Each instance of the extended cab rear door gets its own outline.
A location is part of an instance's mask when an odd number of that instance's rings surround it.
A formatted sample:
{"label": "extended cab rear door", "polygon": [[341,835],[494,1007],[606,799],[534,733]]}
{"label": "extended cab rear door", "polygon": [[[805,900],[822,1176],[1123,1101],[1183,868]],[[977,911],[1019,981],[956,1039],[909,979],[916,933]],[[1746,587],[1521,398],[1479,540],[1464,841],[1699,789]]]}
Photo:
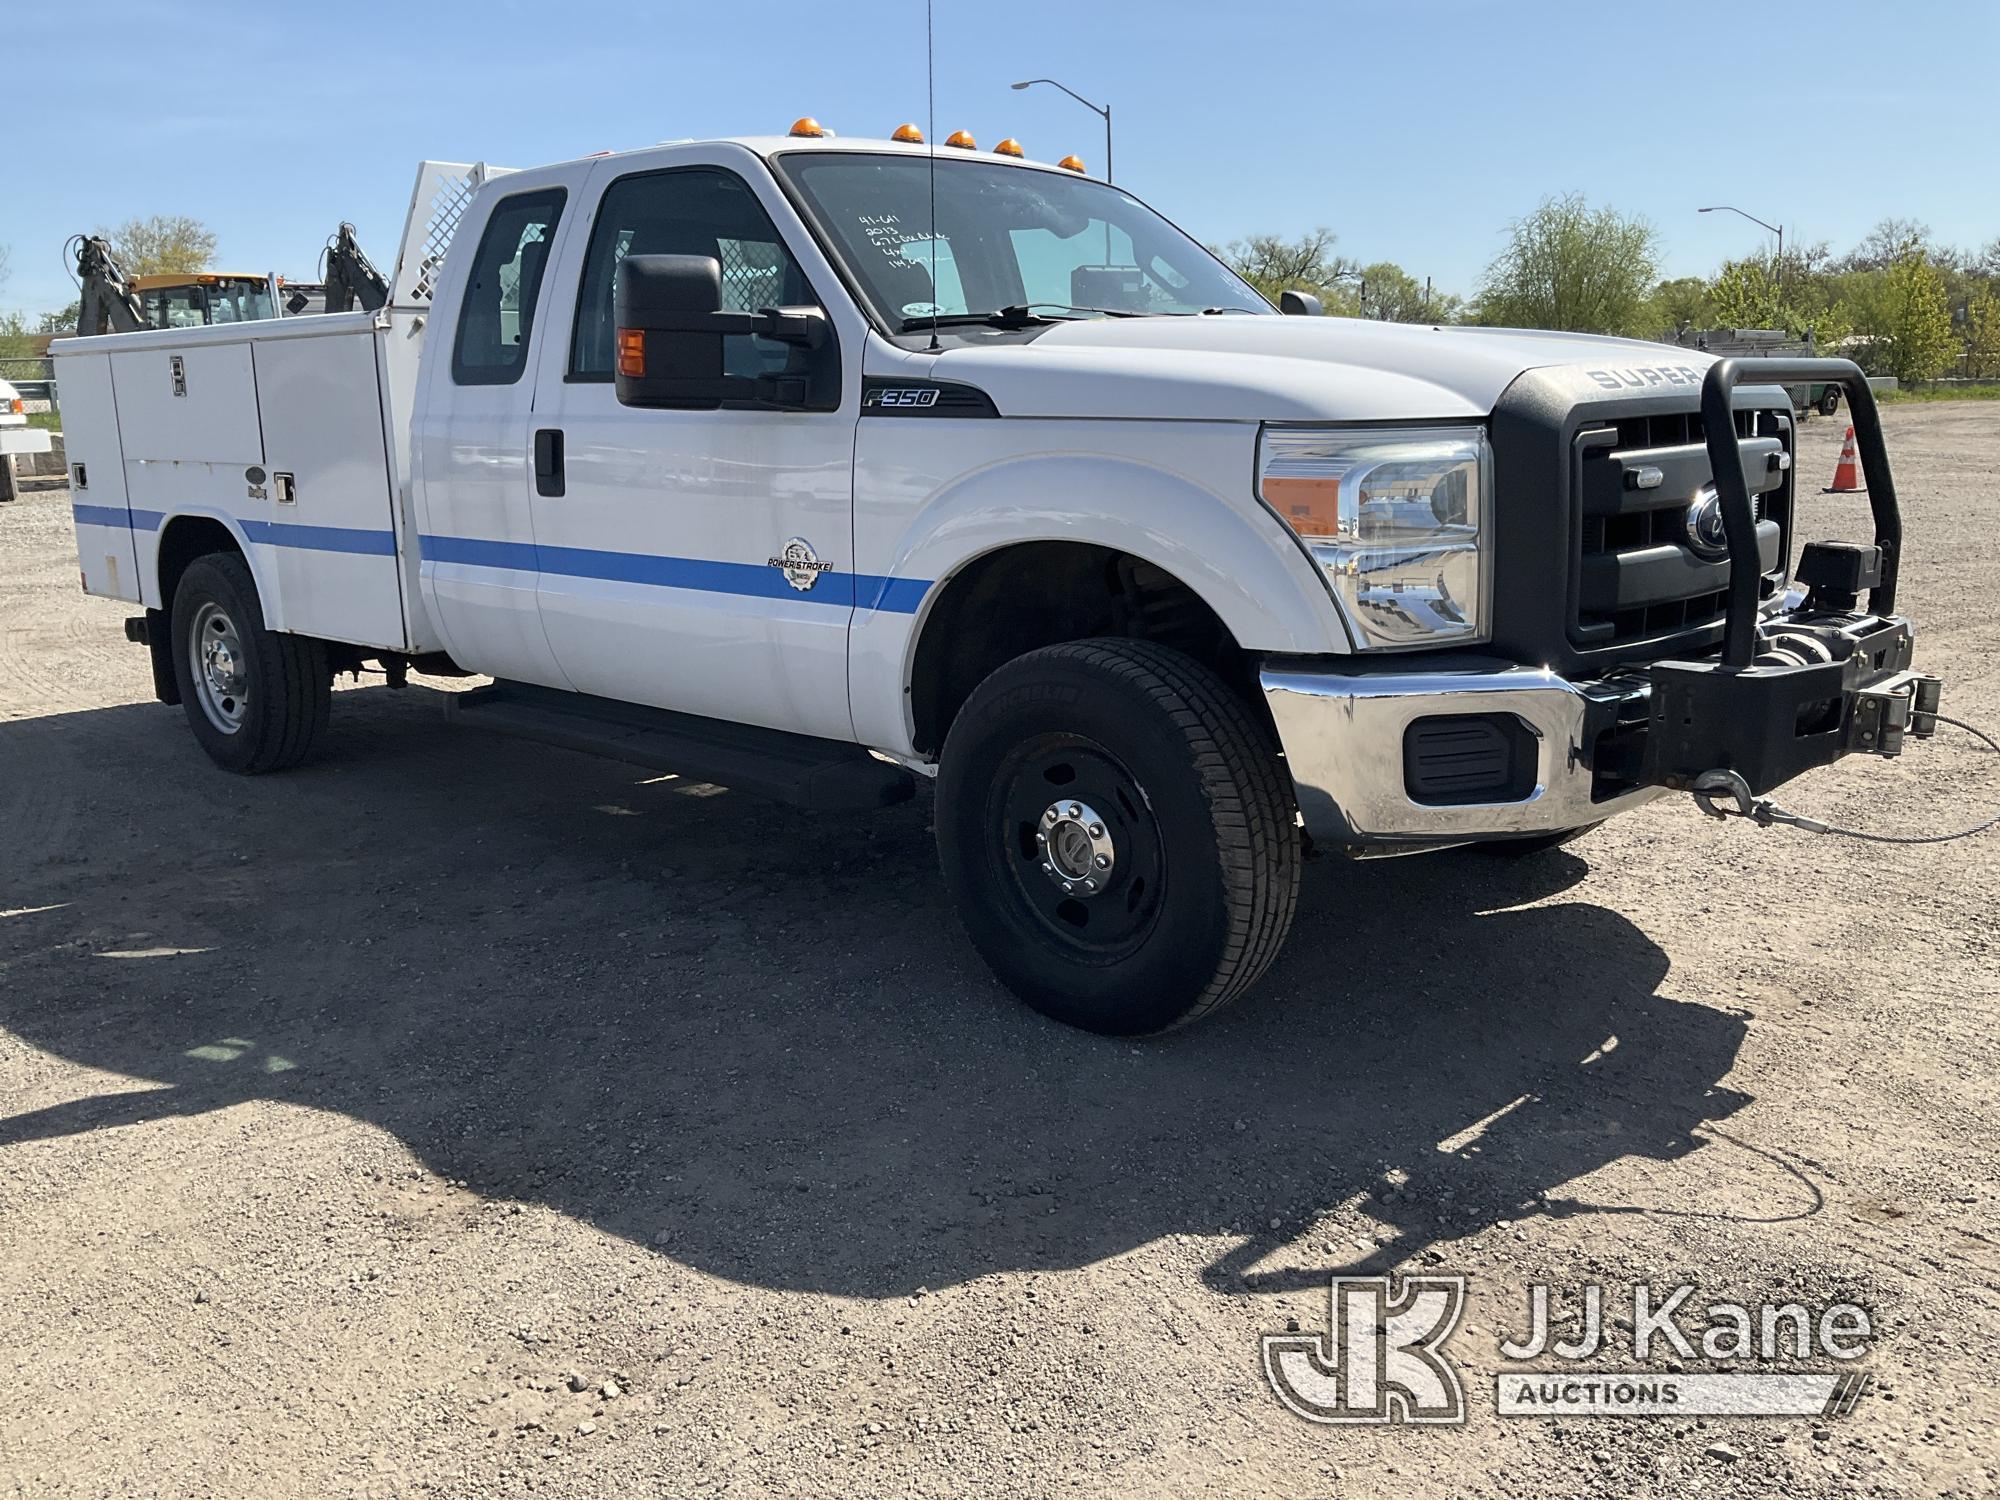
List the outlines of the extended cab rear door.
{"label": "extended cab rear door", "polygon": [[[738,146],[715,145],[599,161],[570,208],[576,227],[566,238],[543,301],[560,315],[537,350],[534,422],[539,455],[532,504],[543,628],[565,678],[582,692],[845,741],[852,738],[845,651],[855,597],[851,528],[852,470],[864,325],[756,155]],[[613,287],[617,264],[626,254],[699,254],[720,260],[726,310],[813,303],[826,309],[838,343],[839,389],[812,408],[632,409],[619,405],[613,383]],[[746,334],[726,341],[725,365],[733,375],[780,368],[787,350]]]}
{"label": "extended cab rear door", "polygon": [[412,426],[412,459],[418,482],[421,576],[440,634],[454,659],[471,670],[547,686],[566,686],[542,629],[537,594],[532,468],[535,394],[534,356],[543,343],[565,338],[568,315],[551,309],[550,278],[589,174],[589,163],[573,163],[505,176],[483,217],[460,227],[447,260],[434,325],[428,332]]}

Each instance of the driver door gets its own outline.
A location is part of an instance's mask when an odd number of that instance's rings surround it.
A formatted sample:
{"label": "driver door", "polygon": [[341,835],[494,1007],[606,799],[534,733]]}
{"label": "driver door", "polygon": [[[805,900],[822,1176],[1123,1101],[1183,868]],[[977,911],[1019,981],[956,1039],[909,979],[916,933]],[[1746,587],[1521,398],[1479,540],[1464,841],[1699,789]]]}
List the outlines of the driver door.
{"label": "driver door", "polygon": [[[569,236],[554,279],[574,317],[540,352],[535,409],[542,464],[532,499],[542,625],[564,676],[580,691],[689,713],[842,740],[852,739],[845,654],[855,592],[851,530],[853,448],[858,411],[860,328],[852,309],[822,298],[776,224],[789,215],[762,173],[698,159],[662,170],[632,171],[629,163],[600,163],[583,197],[591,210],[590,233]],[[825,305],[841,347],[837,401],[817,409],[656,410],[621,407],[613,387],[613,282],[625,254],[713,255],[722,265],[725,308]],[[744,334],[727,340],[724,366],[734,375],[782,368],[786,347]]]}

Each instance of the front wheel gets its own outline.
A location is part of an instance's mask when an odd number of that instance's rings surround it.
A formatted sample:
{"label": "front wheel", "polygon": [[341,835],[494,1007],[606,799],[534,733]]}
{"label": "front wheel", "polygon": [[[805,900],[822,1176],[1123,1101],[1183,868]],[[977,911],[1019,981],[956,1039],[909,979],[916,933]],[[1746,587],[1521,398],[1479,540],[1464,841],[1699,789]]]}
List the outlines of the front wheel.
{"label": "front wheel", "polygon": [[1026,1003],[1059,1021],[1101,1034],[1127,1036],[1161,1031],[1206,1016],[1243,993],[1269,966],[1288,932],[1298,897],[1300,842],[1288,777],[1270,742],[1239,698],[1210,670],[1178,653],[1142,640],[1097,639],[1054,646],[1015,659],[986,678],[956,717],[943,750],[937,787],[937,836],[945,878],[967,933],[995,973]]}
{"label": "front wheel", "polygon": [[194,560],[180,579],[172,604],[173,660],[181,702],[195,737],[215,763],[238,773],[253,774],[293,767],[308,755],[329,721],[332,673],[323,641],[267,630],[255,584],[245,560],[233,553],[215,553]]}
{"label": "front wheel", "polygon": [[1839,387],[1828,387],[1822,394],[1817,406],[1819,413],[1824,416],[1831,417],[1837,412],[1841,393]]}

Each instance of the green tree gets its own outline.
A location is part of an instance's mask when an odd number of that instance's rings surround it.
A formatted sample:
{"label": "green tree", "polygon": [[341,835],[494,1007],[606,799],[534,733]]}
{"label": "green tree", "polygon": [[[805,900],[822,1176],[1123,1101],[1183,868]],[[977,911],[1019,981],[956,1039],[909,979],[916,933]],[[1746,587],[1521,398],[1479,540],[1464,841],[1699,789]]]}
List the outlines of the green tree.
{"label": "green tree", "polygon": [[1645,334],[1649,295],[1657,279],[1658,232],[1642,218],[1623,216],[1610,207],[1592,209],[1580,193],[1544,199],[1535,210],[1511,226],[1509,245],[1486,269],[1480,290],[1477,315],[1481,323],[1600,333]]}
{"label": "green tree", "polygon": [[2000,295],[1989,285],[1974,294],[1967,304],[1966,335],[1967,374],[1976,378],[2000,374]]}
{"label": "green tree", "polygon": [[1726,262],[1707,291],[1719,327],[1769,329],[1785,326],[1785,319],[1781,304],[1781,291],[1772,263],[1760,257]]}
{"label": "green tree", "polygon": [[1335,232],[1321,227],[1293,240],[1274,235],[1253,235],[1225,246],[1213,246],[1209,249],[1274,304],[1284,290],[1300,290],[1320,297],[1330,311],[1345,302],[1351,311],[1355,296],[1351,290],[1342,290],[1340,278],[1355,271],[1352,262],[1334,254]]}
{"label": "green tree", "polygon": [[1708,281],[1698,275],[1661,281],[1651,295],[1647,317],[1652,331],[1673,336],[1686,329],[1703,329],[1716,325],[1718,317],[1709,295]]}
{"label": "green tree", "polygon": [[1879,221],[1855,248],[1839,261],[1839,270],[1885,270],[1900,259],[1912,243],[1929,248],[1931,231],[1928,226],[1917,220],[1890,216]]}
{"label": "green tree", "polygon": [[1921,241],[1910,239],[1885,273],[1882,298],[1883,324],[1872,332],[1887,345],[1880,353],[1886,372],[1905,382],[1932,380],[1944,371],[1957,347],[1944,282]]}
{"label": "green tree", "polygon": [[1363,267],[1355,290],[1361,295],[1363,316],[1393,322],[1440,324],[1458,321],[1462,314],[1462,298],[1436,291],[1392,262],[1382,261]]}
{"label": "green tree", "polygon": [[129,220],[116,229],[98,231],[109,241],[124,271],[134,276],[163,273],[192,273],[210,268],[217,250],[217,237],[198,220],[180,215],[154,215]]}

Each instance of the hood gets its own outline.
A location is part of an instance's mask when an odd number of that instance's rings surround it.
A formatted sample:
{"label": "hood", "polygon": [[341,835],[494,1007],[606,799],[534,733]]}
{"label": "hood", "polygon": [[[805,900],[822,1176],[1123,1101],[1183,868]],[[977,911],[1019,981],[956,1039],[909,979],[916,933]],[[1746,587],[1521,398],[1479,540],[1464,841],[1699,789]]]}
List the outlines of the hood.
{"label": "hood", "polygon": [[1321,317],[1220,315],[1216,316],[1081,320],[1054,325],[1030,340],[949,349],[936,357],[931,375],[979,386],[1009,416],[1268,421],[1375,421],[1484,418],[1513,381],[1525,370],[1566,365],[1590,372],[1607,388],[1692,392],[1714,357],[1675,346],[1591,335],[1457,326],[1440,327]]}

